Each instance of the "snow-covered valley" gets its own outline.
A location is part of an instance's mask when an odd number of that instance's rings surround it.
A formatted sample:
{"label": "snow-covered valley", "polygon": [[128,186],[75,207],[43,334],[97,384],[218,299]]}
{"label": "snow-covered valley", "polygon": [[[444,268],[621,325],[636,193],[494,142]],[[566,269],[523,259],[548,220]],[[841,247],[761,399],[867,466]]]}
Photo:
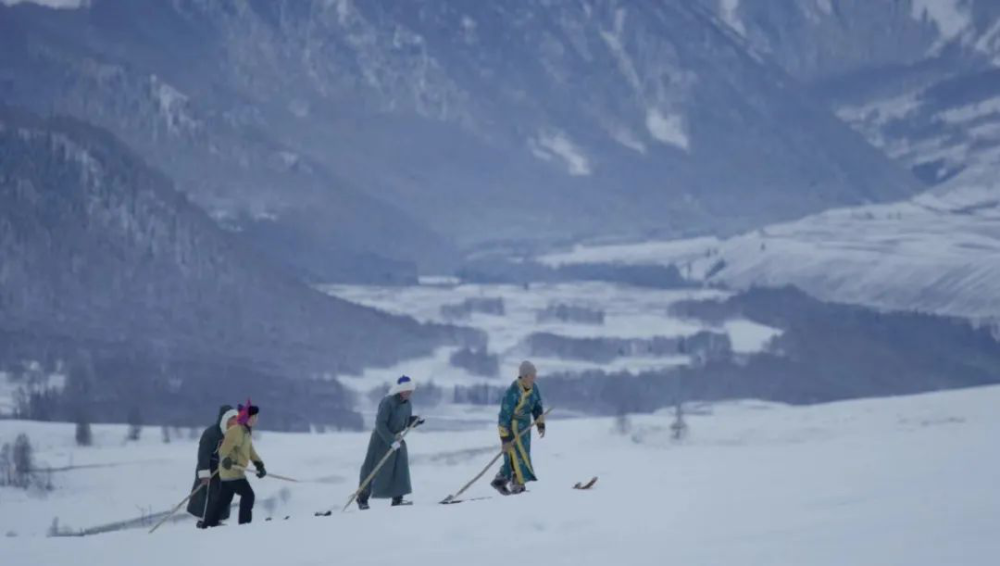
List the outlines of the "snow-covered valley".
{"label": "snow-covered valley", "polygon": [[[638,352],[601,362],[539,355],[529,345],[530,336],[542,333],[573,339],[648,340],[659,338],[676,339],[693,336],[701,332],[713,332],[727,336],[736,355],[760,352],[779,331],[748,320],[735,318],[717,326],[671,314],[670,307],[678,301],[724,299],[729,293],[708,289],[673,290],[651,289],[601,282],[572,282],[574,283],[516,285],[456,284],[381,287],[336,285],[323,287],[324,291],[341,298],[392,313],[411,316],[422,322],[454,322],[484,331],[488,339],[487,354],[497,356],[498,374],[486,376],[452,365],[449,360],[458,348],[442,348],[429,357],[406,361],[389,368],[372,368],[357,376],[343,375],[340,381],[361,393],[390,382],[401,374],[417,376],[441,386],[484,384],[499,385],[515,374],[521,359],[530,358],[547,374],[593,370],[636,372],[690,365],[693,357],[684,354],[652,355]],[[599,315],[599,321],[579,321],[544,317],[546,310],[561,306]],[[493,303],[495,312],[460,312],[458,318],[448,317],[448,310],[462,306],[467,301]]]}
{"label": "snow-covered valley", "polygon": [[[147,429],[138,443],[124,443],[125,426],[95,426],[95,447],[76,448],[71,424],[0,421],[0,439],[6,442],[22,431],[31,437],[39,465],[78,468],[52,474],[53,491],[46,494],[0,488],[0,530],[4,563],[42,566],[71,564],[142,565],[207,564],[236,560],[247,566],[282,564],[290,566],[337,563],[508,564],[512,547],[545,564],[709,564],[886,565],[994,564],[1000,548],[995,530],[1000,521],[1000,492],[995,442],[1000,432],[1000,388],[992,387],[908,397],[858,401],[798,408],[753,402],[694,407],[686,417],[691,432],[681,443],[670,439],[670,413],[632,417],[627,434],[612,419],[553,419],[547,437],[533,445],[540,481],[525,495],[442,506],[435,503],[461,486],[488,461],[497,441],[491,412],[475,412],[478,423],[460,431],[420,430],[409,439],[416,506],[394,510],[380,500],[365,514],[354,509],[325,518],[313,518],[313,511],[342,506],[352,490],[368,436],[362,433],[290,434],[263,432],[257,442],[270,471],[304,480],[296,485],[267,478],[253,482],[259,498],[254,524],[198,532],[189,518],[147,535],[148,527],[80,538],[45,538],[55,517],[66,533],[171,507],[185,495],[194,475],[196,441],[181,438],[164,445],[155,429]],[[575,482],[599,475],[596,489],[584,493],[570,488]],[[493,494],[484,480],[467,492],[470,497],[489,497]],[[418,391],[416,407],[432,424],[443,416],[421,410]]]}

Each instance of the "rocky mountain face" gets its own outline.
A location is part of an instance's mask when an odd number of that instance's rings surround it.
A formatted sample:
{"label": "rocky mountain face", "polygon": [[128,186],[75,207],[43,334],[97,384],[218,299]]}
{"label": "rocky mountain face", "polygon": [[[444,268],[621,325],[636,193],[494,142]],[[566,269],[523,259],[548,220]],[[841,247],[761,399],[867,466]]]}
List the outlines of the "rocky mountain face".
{"label": "rocky mountain face", "polygon": [[892,158],[907,166],[927,185],[939,185],[961,176],[951,187],[972,184],[991,185],[991,173],[1000,163],[1000,37],[1000,4],[987,0],[914,0],[873,2],[861,0],[807,0],[790,4],[732,0],[703,0],[751,49],[776,62],[834,108],[839,116]]}
{"label": "rocky mountain face", "polygon": [[93,0],[77,9],[51,10],[30,3],[0,8],[0,98],[45,113],[66,113],[107,127],[151,163],[164,170],[192,200],[270,255],[314,279],[335,279],[362,267],[370,273],[399,273],[400,262],[415,261],[423,270],[446,269],[458,249],[502,245],[530,245],[596,235],[665,236],[704,232],[729,233],[827,208],[907,197],[918,185],[818,103],[780,68],[759,55],[707,7],[678,0],[639,4],[609,0],[590,2],[368,2],[303,0]]}
{"label": "rocky mountain face", "polygon": [[[287,401],[306,392],[286,383],[323,379],[422,355],[439,345],[477,339],[455,328],[421,324],[326,296],[275,270],[230,233],[220,230],[210,218],[175,190],[167,177],[146,165],[108,133],[72,119],[42,119],[10,108],[0,111],[0,296],[3,369],[9,370],[22,360],[59,360],[86,374],[101,368],[93,383],[103,383],[105,395],[116,395],[107,385],[168,376],[175,390],[187,379],[202,378],[202,387],[241,384],[225,393],[231,397],[246,387]],[[348,398],[329,386],[338,406]]]}

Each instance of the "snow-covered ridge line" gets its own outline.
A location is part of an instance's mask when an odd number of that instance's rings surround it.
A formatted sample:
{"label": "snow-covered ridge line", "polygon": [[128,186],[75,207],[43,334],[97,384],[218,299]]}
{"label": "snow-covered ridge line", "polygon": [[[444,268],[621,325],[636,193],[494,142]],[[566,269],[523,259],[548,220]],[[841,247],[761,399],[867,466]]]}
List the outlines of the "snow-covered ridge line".
{"label": "snow-covered ridge line", "polygon": [[10,6],[29,3],[55,9],[77,9],[89,7],[91,0],[0,0],[0,4]]}
{"label": "snow-covered ridge line", "polygon": [[795,221],[771,226],[725,240],[710,238],[602,246],[578,246],[570,251],[545,255],[539,259],[549,265],[601,262],[631,264],[675,265],[691,279],[722,283],[737,288],[793,284],[822,299],[900,310],[915,310],[980,319],[1000,318],[1000,289],[994,283],[1000,276],[1000,192],[990,187],[968,186],[923,194],[915,199],[895,204],[836,209]]}

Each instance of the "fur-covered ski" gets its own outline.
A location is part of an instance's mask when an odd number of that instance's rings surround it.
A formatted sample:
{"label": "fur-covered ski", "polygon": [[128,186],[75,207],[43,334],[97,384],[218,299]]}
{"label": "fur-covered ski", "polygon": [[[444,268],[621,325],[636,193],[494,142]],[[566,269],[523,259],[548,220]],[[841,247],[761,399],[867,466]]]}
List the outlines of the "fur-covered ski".
{"label": "fur-covered ski", "polygon": [[592,488],[596,483],[598,481],[598,477],[595,476],[588,481],[584,483],[585,482],[579,482],[574,485],[574,489],[583,490],[588,490]]}

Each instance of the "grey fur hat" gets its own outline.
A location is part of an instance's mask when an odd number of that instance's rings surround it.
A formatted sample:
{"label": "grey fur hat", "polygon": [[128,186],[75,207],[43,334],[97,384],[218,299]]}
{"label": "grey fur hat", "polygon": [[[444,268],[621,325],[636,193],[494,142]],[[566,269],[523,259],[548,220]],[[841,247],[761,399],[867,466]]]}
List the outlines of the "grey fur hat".
{"label": "grey fur hat", "polygon": [[529,361],[525,360],[520,364],[519,368],[518,377],[531,376],[537,376],[537,371],[535,366]]}

